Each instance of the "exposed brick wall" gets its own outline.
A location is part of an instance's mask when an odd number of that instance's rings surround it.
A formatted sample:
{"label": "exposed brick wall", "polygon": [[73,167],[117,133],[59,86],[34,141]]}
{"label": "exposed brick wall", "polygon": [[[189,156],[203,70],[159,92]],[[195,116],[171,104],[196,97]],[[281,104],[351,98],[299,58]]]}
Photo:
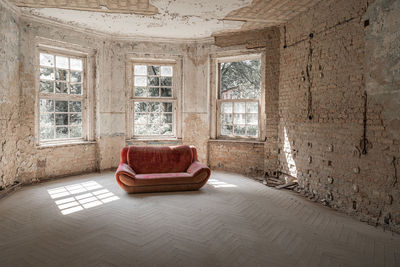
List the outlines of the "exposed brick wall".
{"label": "exposed brick wall", "polygon": [[393,158],[400,155],[399,136],[393,135],[385,125],[388,118],[384,114],[387,107],[381,102],[376,102],[376,97],[368,95],[366,115],[366,136],[368,140],[365,155],[363,137],[364,127],[363,123],[365,107],[365,77],[369,75],[369,68],[365,61],[370,55],[365,53],[366,39],[366,31],[363,18],[369,1],[363,0],[346,1],[321,1],[321,2],[301,16],[295,18],[281,28],[281,53],[279,99],[279,114],[280,118],[279,129],[279,171],[297,176],[303,192],[320,200],[324,199],[333,207],[354,215],[372,224],[380,223],[388,225],[394,230],[400,231],[400,194],[398,185],[393,186],[395,169],[397,162],[393,163]]}
{"label": "exposed brick wall", "polygon": [[211,169],[233,172],[253,176],[258,176],[263,175],[264,169],[264,143],[261,142],[257,143],[252,143],[228,141],[209,141],[209,164]]}
{"label": "exposed brick wall", "polygon": [[264,168],[269,175],[273,175],[277,168],[278,156],[278,132],[279,114],[278,110],[279,94],[280,60],[280,30],[278,27],[274,27],[267,30],[269,38],[265,42],[266,61],[265,90],[266,127],[265,157]]}

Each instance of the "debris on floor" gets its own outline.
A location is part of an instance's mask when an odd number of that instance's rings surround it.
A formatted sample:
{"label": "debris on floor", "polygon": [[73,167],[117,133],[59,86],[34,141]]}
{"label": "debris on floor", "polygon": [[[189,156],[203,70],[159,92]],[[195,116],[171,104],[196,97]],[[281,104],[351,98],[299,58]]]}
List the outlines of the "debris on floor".
{"label": "debris on floor", "polygon": [[279,177],[281,178],[267,177],[263,182],[263,184],[269,186],[269,187],[273,187],[277,189],[283,189],[283,188],[292,190],[296,188],[298,184],[297,179],[294,177],[284,174],[283,174]]}

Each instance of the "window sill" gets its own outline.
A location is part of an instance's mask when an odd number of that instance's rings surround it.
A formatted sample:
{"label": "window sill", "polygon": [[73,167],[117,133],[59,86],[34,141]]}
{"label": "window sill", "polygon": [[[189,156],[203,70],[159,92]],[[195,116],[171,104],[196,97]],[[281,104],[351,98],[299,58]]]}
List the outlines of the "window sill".
{"label": "window sill", "polygon": [[71,141],[65,142],[59,141],[61,142],[56,142],[42,143],[36,146],[37,149],[42,149],[58,147],[66,147],[80,145],[85,145],[96,144],[96,142],[95,141],[91,141],[80,140],[76,141]]}
{"label": "window sill", "polygon": [[265,141],[252,140],[236,139],[209,139],[209,142],[214,142],[219,143],[217,142],[228,143],[240,143],[257,144],[265,144]]}
{"label": "window sill", "polygon": [[128,139],[127,138],[126,143],[141,143],[156,144],[171,143],[175,144],[178,143],[182,143],[182,139],[180,138],[174,138],[170,137],[172,138],[136,138]]}

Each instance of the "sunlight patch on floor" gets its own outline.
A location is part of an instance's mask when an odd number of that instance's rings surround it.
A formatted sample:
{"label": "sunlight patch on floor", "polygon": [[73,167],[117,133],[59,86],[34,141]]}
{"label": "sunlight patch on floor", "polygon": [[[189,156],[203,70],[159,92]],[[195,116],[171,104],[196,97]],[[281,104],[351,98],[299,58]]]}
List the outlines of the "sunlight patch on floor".
{"label": "sunlight patch on floor", "polygon": [[120,199],[107,189],[103,188],[104,187],[94,181],[89,181],[87,182],[60,187],[47,190],[51,198],[54,199],[56,204],[61,211],[62,214],[65,215],[104,204],[110,202]]}
{"label": "sunlight patch on floor", "polygon": [[237,185],[227,183],[220,181],[216,179],[209,179],[207,183],[211,185],[215,188],[220,188],[233,187],[237,187]]}

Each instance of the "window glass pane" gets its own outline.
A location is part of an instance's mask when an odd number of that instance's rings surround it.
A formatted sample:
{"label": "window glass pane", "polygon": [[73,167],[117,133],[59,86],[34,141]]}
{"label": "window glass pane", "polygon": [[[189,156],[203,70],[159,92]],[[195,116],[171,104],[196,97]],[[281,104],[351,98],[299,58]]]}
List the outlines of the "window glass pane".
{"label": "window glass pane", "polygon": [[244,113],[245,111],[245,103],[243,102],[235,102],[234,105],[234,113]]}
{"label": "window glass pane", "polygon": [[134,125],[134,135],[173,135],[173,124],[172,103],[164,102],[135,102]]}
{"label": "window glass pane", "polygon": [[147,103],[145,102],[135,102],[135,104],[134,111],[137,112],[146,112],[147,110]]}
{"label": "window glass pane", "polygon": [[54,91],[54,82],[52,81],[40,81],[40,92],[47,93],[53,93]]}
{"label": "window glass pane", "polygon": [[160,126],[160,124],[148,124],[147,127],[147,134],[152,135],[159,135],[161,131]]}
{"label": "window glass pane", "polygon": [[245,124],[245,114],[234,114],[234,124]]}
{"label": "window glass pane", "polygon": [[61,114],[55,114],[55,119],[56,125],[68,125],[68,115],[67,113],[63,114],[65,113]]}
{"label": "window glass pane", "polygon": [[162,104],[162,112],[172,112],[172,103],[164,102]]}
{"label": "window glass pane", "polygon": [[56,56],[56,66],[57,68],[61,68],[68,69],[69,68],[68,59],[67,57],[60,56]]}
{"label": "window glass pane", "polygon": [[147,124],[147,113],[135,113],[134,115],[134,119],[135,125],[138,124]]}
{"label": "window glass pane", "polygon": [[73,94],[82,94],[82,84],[70,84],[70,93]]}
{"label": "window glass pane", "polygon": [[246,112],[249,113],[258,113],[258,102],[247,102],[246,105]]}
{"label": "window glass pane", "polygon": [[82,82],[82,72],[76,71],[71,71],[71,82]]}
{"label": "window glass pane", "polygon": [[238,125],[234,125],[234,135],[240,136],[244,136],[245,134],[245,126]]}
{"label": "window glass pane", "polygon": [[172,128],[172,124],[165,124],[161,126],[160,130],[160,134],[163,135],[172,135],[173,133]]}
{"label": "window glass pane", "polygon": [[172,88],[161,88],[161,96],[164,97],[172,97]]}
{"label": "window glass pane", "polygon": [[82,102],[80,101],[71,101],[69,102],[70,106],[70,112],[82,112]]}
{"label": "window glass pane", "polygon": [[54,115],[53,113],[51,114],[44,114],[40,115],[40,127],[50,127],[54,126]]}
{"label": "window glass pane", "polygon": [[171,76],[169,77],[173,76],[173,70],[172,66],[161,66],[161,76]]}
{"label": "window glass pane", "polygon": [[70,136],[71,138],[75,138],[82,137],[82,127],[80,126],[74,126],[70,127]]}
{"label": "window glass pane", "polygon": [[44,140],[53,139],[54,139],[54,129],[52,126],[51,128],[45,127],[40,127],[40,139]]}
{"label": "window glass pane", "polygon": [[161,120],[161,114],[159,113],[151,113],[149,117],[149,123],[152,124],[160,124]]}
{"label": "window glass pane", "polygon": [[225,125],[232,124],[232,114],[228,114],[230,113],[226,114],[221,114],[221,125]]}
{"label": "window glass pane", "polygon": [[83,64],[81,59],[70,58],[70,68],[71,70],[75,70],[82,71],[83,69]]}
{"label": "window glass pane", "polygon": [[154,75],[159,76],[160,74],[160,67],[158,66],[149,66],[147,67],[148,71],[148,75]]}
{"label": "window glass pane", "polygon": [[76,113],[78,114],[70,114],[70,125],[81,125],[82,123],[82,114],[80,113]]}
{"label": "window glass pane", "polygon": [[135,76],[134,79],[134,85],[137,86],[147,86],[147,77],[145,76]]}
{"label": "window glass pane", "polygon": [[159,86],[159,77],[148,77],[148,82],[149,86]]}
{"label": "window glass pane", "polygon": [[171,114],[163,114],[162,117],[162,123],[172,123],[173,117],[173,115]]}
{"label": "window glass pane", "polygon": [[242,99],[257,98],[260,96],[261,66],[261,60],[243,60],[245,61],[229,62],[220,64],[220,85],[221,83],[220,93],[221,99]]}
{"label": "window glass pane", "polygon": [[56,106],[55,111],[58,112],[68,112],[68,101],[55,101],[56,103],[55,108]]}
{"label": "window glass pane", "polygon": [[172,86],[172,78],[170,77],[162,77],[161,80],[161,85],[164,86]]}
{"label": "window glass pane", "polygon": [[41,66],[54,67],[54,56],[49,54],[41,53],[40,54],[40,64]]}
{"label": "window glass pane", "polygon": [[160,112],[160,103],[158,102],[149,102],[149,112]]}
{"label": "window glass pane", "polygon": [[68,93],[68,89],[67,84],[66,82],[56,82],[56,93]]}
{"label": "window glass pane", "polygon": [[144,87],[135,87],[134,91],[135,96],[144,97],[146,96],[146,88]]}
{"label": "window glass pane", "polygon": [[258,124],[258,114],[246,114],[246,120],[247,120],[246,122],[247,124],[256,125]]}
{"label": "window glass pane", "polygon": [[221,109],[222,113],[232,113],[232,102],[222,102],[221,105]]}
{"label": "window glass pane", "polygon": [[54,80],[54,69],[52,68],[41,67],[40,70],[40,79]]}
{"label": "window glass pane", "polygon": [[258,126],[248,126],[247,129],[247,135],[250,136],[254,137],[258,136]]}
{"label": "window glass pane", "polygon": [[65,81],[69,80],[68,73],[69,71],[68,70],[58,69],[56,71],[56,80],[60,80]]}
{"label": "window glass pane", "polygon": [[232,125],[222,125],[221,130],[221,135],[232,135],[232,131],[233,127]]}
{"label": "window glass pane", "polygon": [[137,75],[146,75],[147,73],[147,66],[143,65],[135,65],[134,68],[134,74]]}
{"label": "window glass pane", "polygon": [[68,127],[56,127],[56,138],[68,138]]}
{"label": "window glass pane", "polygon": [[150,89],[149,87],[149,97],[159,97],[159,90],[161,90],[157,87],[155,88],[151,87]]}
{"label": "window glass pane", "polygon": [[40,102],[40,110],[41,114],[43,112],[54,112],[54,101],[52,100],[41,99]]}

